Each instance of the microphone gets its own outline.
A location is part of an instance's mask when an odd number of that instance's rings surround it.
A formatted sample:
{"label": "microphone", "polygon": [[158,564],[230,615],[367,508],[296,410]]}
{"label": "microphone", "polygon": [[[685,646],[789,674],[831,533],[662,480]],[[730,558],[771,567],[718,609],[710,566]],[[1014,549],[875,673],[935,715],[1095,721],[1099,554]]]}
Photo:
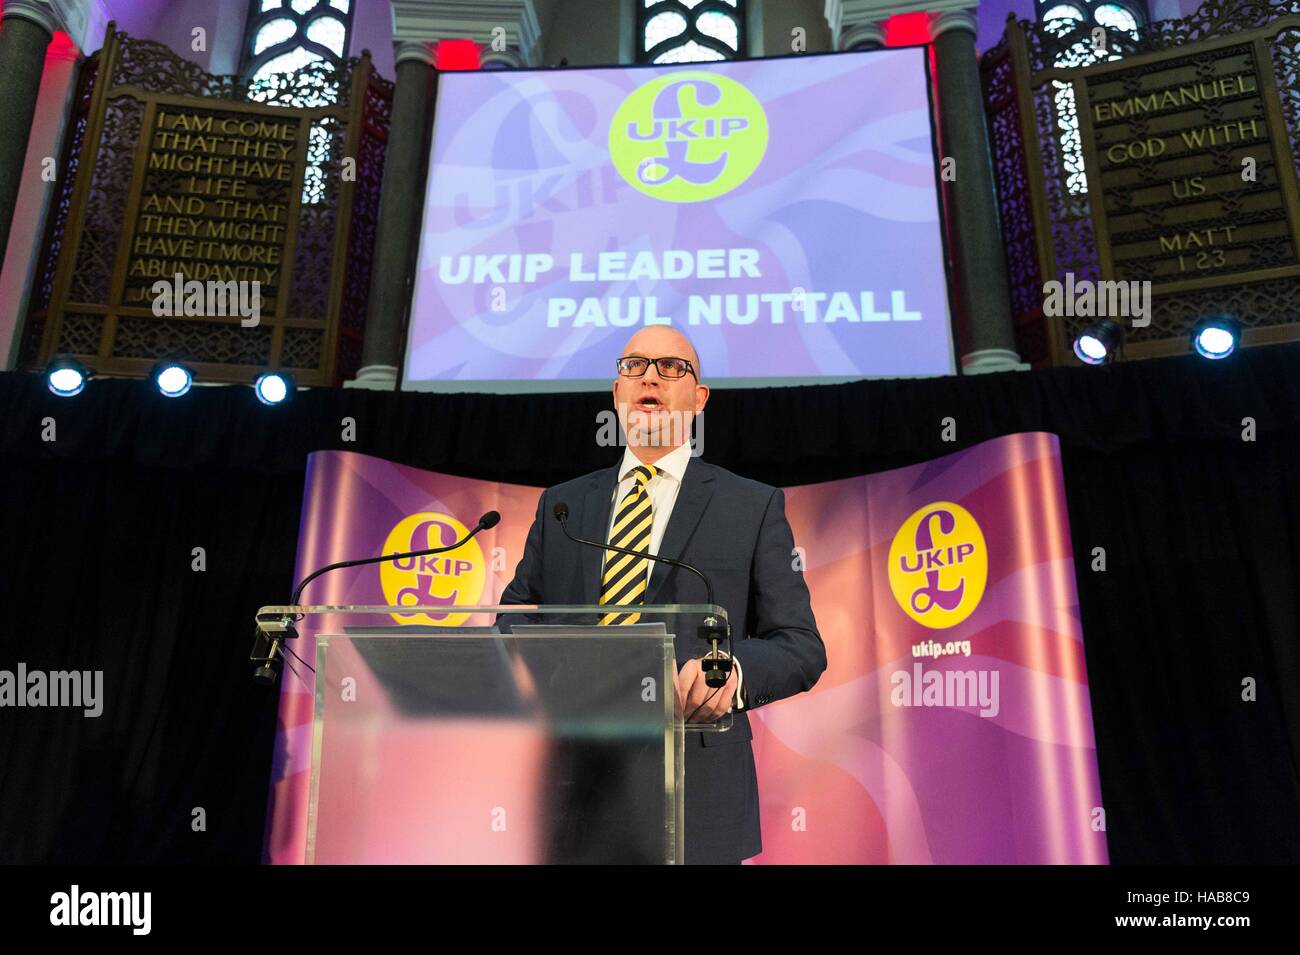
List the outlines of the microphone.
{"label": "microphone", "polygon": [[317,569],[303,579],[295,589],[290,600],[290,605],[297,605],[301,594],[308,583],[327,572],[338,569],[408,558],[431,555],[456,549],[466,543],[481,531],[494,527],[500,522],[500,514],[495,511],[489,511],[482,515],[476,525],[461,539],[452,544],[418,551],[336,562]]}
{"label": "microphone", "polygon": [[[566,537],[576,543],[620,554],[661,562],[690,571],[705,583],[708,604],[716,604],[713,586],[710,579],[701,571],[692,565],[676,559],[632,550],[574,536],[567,527],[569,512],[566,502],[558,502],[553,509],[553,513]],[[712,645],[712,650],[703,660],[702,668],[706,678],[706,685],[716,688],[724,686],[732,669],[732,660],[718,656],[718,641],[725,640],[730,643],[730,624],[720,625],[715,617],[709,616],[700,625],[697,632],[699,637]]]}
{"label": "microphone", "polygon": [[[500,513],[494,510],[483,514],[474,527],[464,537],[450,545],[409,552],[335,562],[319,568],[306,576],[293,591],[289,604],[297,606],[301,594],[309,582],[328,572],[339,569],[436,554],[458,549],[481,531],[495,527],[500,522]],[[277,617],[272,620],[258,620],[265,625],[259,631],[271,634],[270,647],[265,657],[256,656],[256,642],[250,659],[261,664],[255,671],[253,679],[261,685],[272,685],[277,677],[276,658],[282,639],[297,638],[297,633],[288,617]]]}

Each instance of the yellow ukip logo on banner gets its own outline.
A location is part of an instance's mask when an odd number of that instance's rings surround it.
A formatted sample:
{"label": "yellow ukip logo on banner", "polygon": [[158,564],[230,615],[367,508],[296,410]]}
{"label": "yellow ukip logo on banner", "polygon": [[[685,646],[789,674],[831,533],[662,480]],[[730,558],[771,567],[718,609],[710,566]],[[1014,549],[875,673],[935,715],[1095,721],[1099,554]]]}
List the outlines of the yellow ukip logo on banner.
{"label": "yellow ukip logo on banner", "polygon": [[915,511],[903,524],[895,536],[889,554],[889,580],[893,595],[906,614],[918,623],[933,629],[949,628],[966,620],[979,604],[986,586],[988,571],[988,551],[979,524],[965,508],[950,502],[934,502]]}
{"label": "yellow ukip logo on banner", "polygon": [[745,182],[760,164],[768,143],[767,117],[760,102],[744,86],[723,75],[702,71],[672,72],[645,83],[628,95],[614,115],[609,132],[610,159],[623,178],[639,191],[654,198],[675,203],[699,202],[723,195]]}
{"label": "yellow ukip logo on banner", "polygon": [[[457,549],[445,553],[385,562],[379,565],[382,588],[386,600],[390,605],[448,607],[477,604],[481,599],[486,577],[486,562],[477,540],[472,539]],[[424,512],[408,516],[395,526],[385,540],[382,553],[390,554],[431,549],[452,544],[468,533],[468,528],[453,516],[441,513]],[[468,619],[469,614],[420,612],[393,615],[397,623],[448,626],[459,626]]]}

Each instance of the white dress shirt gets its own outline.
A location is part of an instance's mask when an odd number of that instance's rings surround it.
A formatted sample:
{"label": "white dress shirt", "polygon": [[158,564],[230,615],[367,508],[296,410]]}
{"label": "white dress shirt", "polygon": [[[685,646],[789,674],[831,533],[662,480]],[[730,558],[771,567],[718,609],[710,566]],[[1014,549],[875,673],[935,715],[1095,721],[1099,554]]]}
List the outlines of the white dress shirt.
{"label": "white dress shirt", "polygon": [[[665,455],[652,465],[658,472],[647,484],[647,492],[650,496],[652,511],[652,522],[648,553],[657,556],[691,456],[691,448],[688,441]],[[634,454],[631,447],[627,447],[619,468],[619,480],[613,496],[610,521],[606,531],[606,542],[613,525],[619,502],[635,487],[636,479],[632,471],[643,464]],[[739,660],[732,658],[738,679],[733,708],[743,709],[743,674]],[[649,581],[668,571],[668,565],[650,560],[647,587],[649,593]]]}

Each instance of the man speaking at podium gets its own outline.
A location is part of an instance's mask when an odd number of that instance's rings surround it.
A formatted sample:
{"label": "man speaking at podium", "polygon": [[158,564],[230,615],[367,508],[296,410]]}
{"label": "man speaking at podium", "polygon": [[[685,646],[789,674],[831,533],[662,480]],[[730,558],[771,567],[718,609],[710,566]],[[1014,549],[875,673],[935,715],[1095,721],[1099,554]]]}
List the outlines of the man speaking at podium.
{"label": "man speaking at podium", "polygon": [[698,568],[712,581],[716,602],[728,610],[735,663],[727,685],[716,691],[706,685],[699,659],[706,649],[694,634],[678,634],[677,698],[680,710],[695,722],[712,721],[732,710],[736,715],[730,732],[688,732],[685,741],[685,863],[735,863],[761,852],[758,790],[747,711],[812,688],[827,665],[802,572],[795,569],[793,534],[785,515],[783,492],[690,457],[690,421],[704,409],[710,389],[700,382],[700,364],[694,348],[681,331],[653,325],[634,334],[618,359],[612,397],[628,443],[620,464],[545,490],[513,579],[503,593],[502,603],[600,604],[616,607],[600,621],[612,625],[638,622],[640,604],[706,603],[704,582],[678,567],[628,555],[606,555],[568,539],[552,514],[557,503],[566,504],[573,535],[644,553],[674,558]]}

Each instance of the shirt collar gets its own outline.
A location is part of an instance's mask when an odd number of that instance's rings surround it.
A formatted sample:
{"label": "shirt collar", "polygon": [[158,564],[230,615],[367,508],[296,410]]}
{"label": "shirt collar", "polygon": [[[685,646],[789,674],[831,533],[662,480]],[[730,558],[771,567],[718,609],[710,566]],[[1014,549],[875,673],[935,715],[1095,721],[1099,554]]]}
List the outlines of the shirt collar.
{"label": "shirt collar", "polygon": [[[691,457],[691,447],[689,442],[685,442],[680,446],[661,458],[653,465],[660,473],[672,476],[680,485]],[[626,480],[634,469],[642,464],[632,451],[630,447],[626,447],[619,471],[619,482]]]}

